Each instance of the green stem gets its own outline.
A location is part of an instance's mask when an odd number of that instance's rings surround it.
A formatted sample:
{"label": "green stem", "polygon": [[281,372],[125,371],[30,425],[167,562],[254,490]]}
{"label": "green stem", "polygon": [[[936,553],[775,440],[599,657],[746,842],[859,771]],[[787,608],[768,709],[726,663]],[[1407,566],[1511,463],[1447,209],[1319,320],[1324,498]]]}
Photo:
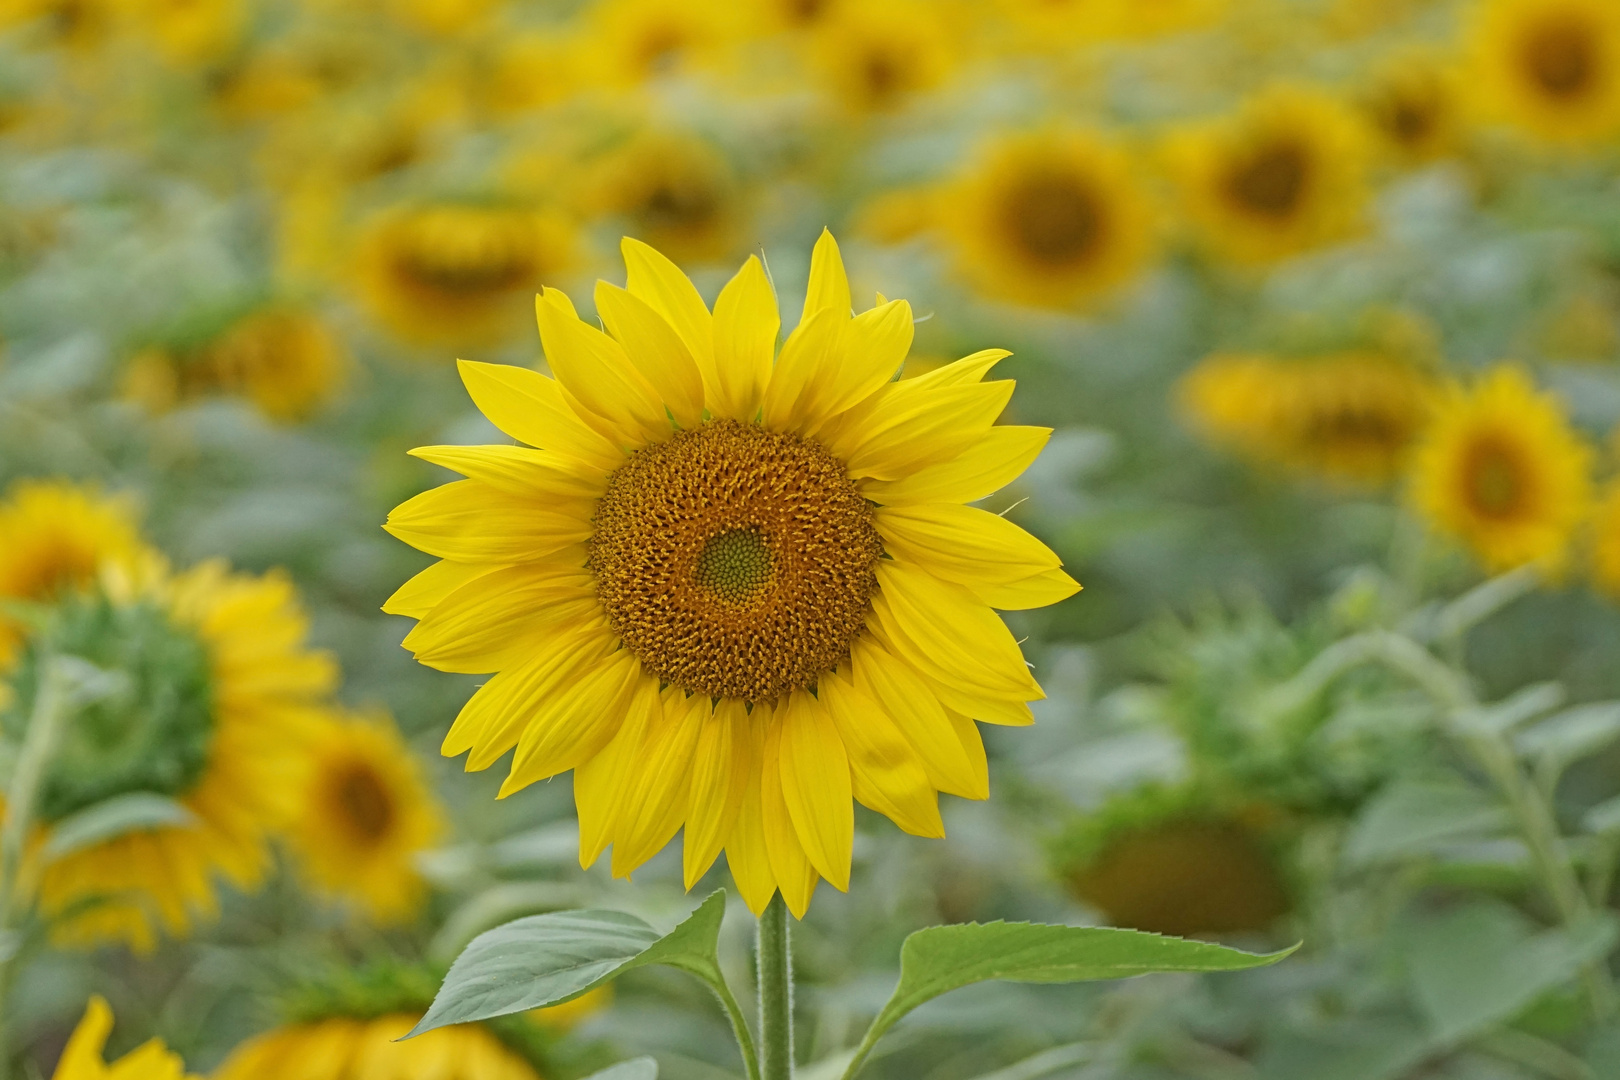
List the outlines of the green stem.
{"label": "green stem", "polygon": [[740,1050],[748,1080],[762,1080],[758,1055],[748,1024],[740,1006],[721,974],[715,986],[715,989],[729,1018]]}
{"label": "green stem", "polygon": [[792,969],[787,909],[781,895],[776,894],[758,921],[758,978],[761,1024],[761,1060],[763,1080],[791,1080],[793,1063],[792,1002]]}

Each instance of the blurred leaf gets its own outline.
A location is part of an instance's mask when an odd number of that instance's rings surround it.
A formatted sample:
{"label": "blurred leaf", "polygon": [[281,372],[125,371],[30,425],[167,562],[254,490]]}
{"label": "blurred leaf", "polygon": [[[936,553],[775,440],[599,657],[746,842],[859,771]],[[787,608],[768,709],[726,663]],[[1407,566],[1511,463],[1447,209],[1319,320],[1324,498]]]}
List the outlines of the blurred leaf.
{"label": "blurred leaf", "polygon": [[1267,1080],[1388,1080],[1405,1077],[1432,1052],[1432,1038],[1410,1020],[1371,1020],[1355,1019],[1307,1035],[1286,1030],[1265,1047],[1256,1064],[1259,1075]]}
{"label": "blurred leaf", "polygon": [[1602,833],[1620,830],[1620,796],[1616,796],[1592,806],[1582,818],[1583,827],[1589,832]]}
{"label": "blurred leaf", "polygon": [[619,1063],[592,1074],[583,1080],[657,1080],[658,1068],[656,1060],[649,1055]]}
{"label": "blurred leaf", "polygon": [[1458,725],[1492,735],[1502,735],[1560,706],[1566,697],[1564,687],[1558,682],[1542,682],[1525,687],[1500,702],[1468,711],[1459,718]]}
{"label": "blurred leaf", "polygon": [[1522,754],[1538,758],[1539,767],[1555,776],[1570,764],[1600,751],[1620,737],[1620,702],[1604,702],[1571,708],[1545,720],[1519,734],[1515,739],[1515,746]]}
{"label": "blurred leaf", "polygon": [[725,905],[725,890],[717,890],[668,935],[660,935],[638,917],[621,912],[601,910],[558,912],[522,918],[479,935],[455,961],[429,1010],[406,1038],[449,1024],[478,1020],[560,1003],[582,994],[628,970],[654,963],[680,968],[714,985],[723,985],[718,965],[717,940]]}
{"label": "blurred leaf", "polygon": [[1429,1018],[1436,1040],[1452,1045],[1522,1013],[1548,991],[1574,977],[1585,966],[1602,959],[1617,941],[1617,927],[1611,918],[1596,919],[1578,928],[1538,931],[1514,909],[1498,901],[1478,900],[1441,915],[1416,920],[1408,927],[1406,961],[1418,1005]]}
{"label": "blurred leaf", "polygon": [[442,962],[450,961],[481,933],[522,916],[563,909],[582,901],[579,886],[564,882],[544,881],[502,882],[479,892],[452,911],[428,945],[428,955]]}
{"label": "blurred leaf", "polygon": [[852,1075],[876,1041],[903,1016],[935,997],[973,983],[995,980],[1032,983],[1064,983],[1118,979],[1157,972],[1178,971],[1207,972],[1238,970],[1273,964],[1294,952],[1299,946],[1267,954],[1253,954],[1218,945],[1125,929],[994,922],[929,927],[909,935],[902,946],[900,979],[891,997],[870,1026],[848,1074]]}
{"label": "blurred leaf", "polygon": [[110,798],[72,814],[56,823],[43,850],[45,861],[54,861],[93,845],[133,832],[164,827],[175,827],[193,824],[196,819],[189,809],[172,799],[151,792],[132,792]]}
{"label": "blurred leaf", "polygon": [[1398,781],[1387,787],[1368,803],[1351,829],[1345,845],[1345,856],[1352,865],[1364,865],[1431,852],[1437,845],[1465,838],[1477,838],[1503,829],[1511,819],[1508,811],[1484,792],[1460,780],[1432,781]]}

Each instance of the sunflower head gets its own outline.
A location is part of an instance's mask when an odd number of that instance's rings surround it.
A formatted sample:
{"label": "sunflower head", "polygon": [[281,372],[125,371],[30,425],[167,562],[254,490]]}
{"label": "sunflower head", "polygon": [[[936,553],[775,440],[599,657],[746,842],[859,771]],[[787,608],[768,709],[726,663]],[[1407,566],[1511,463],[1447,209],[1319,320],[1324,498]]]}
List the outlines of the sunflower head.
{"label": "sunflower head", "polygon": [[133,0],[123,8],[133,19],[136,28],[154,43],[160,56],[175,66],[193,67],[217,61],[227,54],[239,41],[246,20],[247,10],[242,0]]}
{"label": "sunflower head", "polygon": [[1592,451],[1571,425],[1559,400],[1538,390],[1524,370],[1504,364],[1469,386],[1452,386],[1423,437],[1412,462],[1411,495],[1416,507],[1437,530],[1462,542],[1493,573],[1533,562],[1554,573],[1565,565],[1571,540],[1590,510]]}
{"label": "sunflower head", "polygon": [[739,6],[685,3],[681,0],[595,0],[585,14],[591,27],[597,80],[612,85],[635,86],[657,78],[687,74],[716,64],[737,38],[740,28]]}
{"label": "sunflower head", "polygon": [[1369,83],[1362,101],[1373,130],[1395,161],[1405,165],[1424,164],[1452,153],[1458,148],[1463,124],[1463,96],[1456,74],[1442,59],[1423,52],[1411,52],[1396,57],[1384,64]]}
{"label": "sunflower head", "polygon": [[598,164],[591,190],[584,200],[590,211],[623,220],[657,247],[687,261],[708,261],[729,255],[737,245],[745,221],[741,206],[747,199],[732,168],[718,148],[697,136],[665,132],[646,132],[628,140]]}
{"label": "sunflower head", "polygon": [[816,67],[829,94],[846,109],[857,114],[882,113],[900,108],[915,94],[936,88],[947,80],[956,66],[955,46],[938,7],[909,0],[897,0],[882,5],[856,4],[841,5],[818,25],[812,47]]}
{"label": "sunflower head", "polygon": [[256,311],[232,325],[208,350],[206,359],[213,381],[220,389],[244,395],[269,418],[284,422],[301,420],[332,399],[340,390],[346,376],[349,359],[337,335],[314,313],[293,308],[274,307]]}
{"label": "sunflower head", "polygon": [[975,720],[1024,725],[1040,692],[994,608],[1041,607],[1076,591],[1055,554],[1000,516],[966,506],[1010,482],[1044,444],[1046,430],[994,425],[1012,385],[983,378],[1006,353],[993,349],[896,382],[913,334],[909,305],[892,300],[854,316],[844,266],[829,234],[814,250],[804,317],[777,354],[777,300],[758,258],[751,258],[708,308],[687,278],[652,247],[627,239],[628,288],[599,283],[594,300],[606,332],[580,320],[567,297],[547,289],[535,307],[552,378],[519,368],[462,364],[464,382],[486,417],[529,446],[429,447],[414,452],[469,476],[396,507],[387,530],[443,560],[401,587],[384,609],[420,620],[404,642],[422,662],[445,670],[496,673],[460,713],[442,748],[483,769],[516,748],[503,794],[573,768],[584,864],[613,845],[613,873],[625,876],[685,829],[685,877],[690,888],[725,849],[733,878],[756,912],[778,891],[801,914],[819,878],[847,887],[855,798],[918,835],[941,835],[937,792],[984,798],[988,780]]}
{"label": "sunflower head", "polygon": [[1152,251],[1154,226],[1151,212],[1125,155],[1096,136],[1073,132],[1053,132],[1008,140],[989,151],[985,161],[948,196],[940,200],[939,216],[952,225],[959,269],[986,291],[1010,300],[1065,307],[1098,295],[1139,273]]}
{"label": "sunflower head", "polygon": [[580,88],[583,77],[579,40],[557,32],[532,30],[509,35],[498,44],[481,86],[481,101],[497,113],[513,113],[550,106],[565,100]]}
{"label": "sunflower head", "polygon": [[180,1058],[165,1047],[161,1040],[153,1038],[111,1064],[103,1060],[103,1049],[113,1026],[113,1016],[105,999],[97,995],[90,998],[83,1016],[70,1037],[53,1073],[53,1080],[200,1080],[187,1074]]}
{"label": "sunflower head", "polygon": [[1171,139],[1168,150],[1188,217],[1212,249],[1238,262],[1269,262],[1346,238],[1359,230],[1367,194],[1366,141],[1361,123],[1344,105],[1316,91],[1279,85],[1249,100],[1237,114],[1221,122],[1183,131]]}
{"label": "sunflower head", "polygon": [[1593,518],[1593,534],[1590,571],[1594,582],[1600,590],[1612,598],[1620,599],[1620,482],[1611,481],[1598,502]]}
{"label": "sunflower head", "polygon": [[517,328],[533,290],[568,269],[573,259],[573,227],[556,217],[509,207],[463,203],[442,203],[396,209],[374,220],[361,239],[357,275],[361,297],[373,316],[405,341],[500,341]]}
{"label": "sunflower head", "polygon": [[1593,145],[1620,131],[1620,8],[1605,0],[1489,0],[1478,7],[1473,36],[1471,85],[1477,88],[1479,104],[1491,117],[1511,124],[1524,133],[1543,142],[1570,145]]}

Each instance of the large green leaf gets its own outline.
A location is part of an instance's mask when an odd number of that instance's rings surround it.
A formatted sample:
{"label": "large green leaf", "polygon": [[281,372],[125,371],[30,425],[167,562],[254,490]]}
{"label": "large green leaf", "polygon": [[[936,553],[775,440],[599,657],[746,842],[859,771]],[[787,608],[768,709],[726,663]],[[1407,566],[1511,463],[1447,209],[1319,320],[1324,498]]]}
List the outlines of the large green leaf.
{"label": "large green leaf", "polygon": [[1368,803],[1351,829],[1345,845],[1345,858],[1353,865],[1361,866],[1424,854],[1445,843],[1499,834],[1510,822],[1509,811],[1487,793],[1459,779],[1397,782],[1385,788]]}
{"label": "large green leaf", "polygon": [[894,993],[873,1022],[846,1076],[852,1076],[877,1040],[903,1016],[937,996],[974,983],[995,980],[1030,983],[1064,983],[1118,979],[1157,972],[1212,972],[1237,970],[1271,964],[1292,953],[1296,947],[1268,954],[1254,954],[1213,944],[1124,929],[998,922],[931,927],[911,934],[901,948],[901,976]]}
{"label": "large green leaf", "polygon": [[430,1009],[406,1038],[449,1024],[474,1021],[554,1004],[571,999],[627,971],[650,964],[663,964],[687,971],[717,987],[723,987],[717,956],[718,935],[725,906],[724,889],[710,895],[690,916],[667,935],[661,935],[635,915],[605,910],[555,912],[518,919],[477,936],[454,962]]}

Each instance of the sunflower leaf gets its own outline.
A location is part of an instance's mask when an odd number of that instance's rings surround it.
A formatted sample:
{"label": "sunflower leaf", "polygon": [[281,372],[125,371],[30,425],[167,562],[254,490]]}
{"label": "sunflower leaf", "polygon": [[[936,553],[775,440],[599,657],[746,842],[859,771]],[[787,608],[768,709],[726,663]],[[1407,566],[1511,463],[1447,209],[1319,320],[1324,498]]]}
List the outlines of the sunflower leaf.
{"label": "sunflower leaf", "polygon": [[657,1080],[658,1068],[656,1060],[648,1055],[618,1063],[585,1078],[585,1080]]}
{"label": "sunflower leaf", "polygon": [[150,792],[130,792],[95,803],[64,818],[55,825],[42,851],[45,861],[54,861],[93,845],[133,832],[163,827],[180,827],[194,823],[196,819],[189,809],[172,799]]}
{"label": "sunflower leaf", "polygon": [[717,890],[668,935],[661,935],[641,919],[622,912],[599,910],[552,912],[518,919],[476,936],[454,963],[427,1013],[405,1038],[450,1024],[480,1020],[560,1003],[578,996],[632,969],[658,963],[687,971],[718,988],[724,986],[718,963],[718,935],[725,908],[725,890]]}
{"label": "sunflower leaf", "polygon": [[900,979],[887,1004],[873,1021],[845,1076],[853,1077],[874,1044],[903,1016],[937,996],[974,983],[995,980],[1030,983],[1064,983],[1118,979],[1156,972],[1212,972],[1238,970],[1272,964],[1293,953],[1298,946],[1267,954],[1254,954],[1209,943],[1123,929],[995,922],[930,927],[911,934],[902,945]]}

